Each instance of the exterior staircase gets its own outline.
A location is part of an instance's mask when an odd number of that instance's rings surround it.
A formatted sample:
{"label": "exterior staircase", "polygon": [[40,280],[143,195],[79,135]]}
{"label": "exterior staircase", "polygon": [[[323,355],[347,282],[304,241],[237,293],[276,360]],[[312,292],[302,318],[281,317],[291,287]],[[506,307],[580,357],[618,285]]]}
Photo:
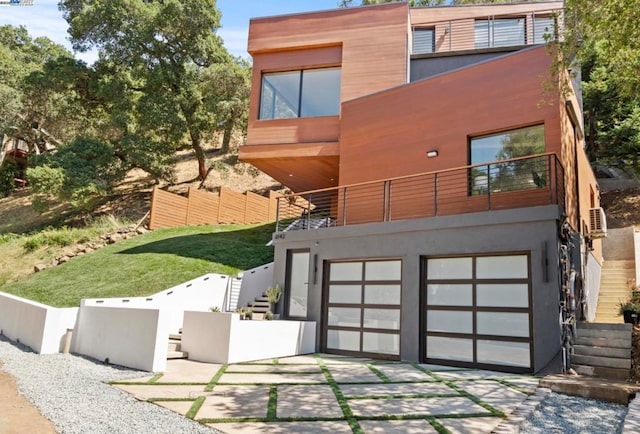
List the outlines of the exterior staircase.
{"label": "exterior staircase", "polygon": [[624,260],[605,260],[602,272],[595,321],[597,323],[623,323],[622,316],[618,315],[619,303],[629,300],[631,293],[628,280],[635,278],[635,262]]}
{"label": "exterior staircase", "polygon": [[630,377],[631,361],[632,331],[632,324],[612,324],[577,322],[577,334],[571,364],[572,368],[580,374],[618,380],[626,380]]}
{"label": "exterior staircase", "polygon": [[167,359],[184,359],[188,358],[188,353],[181,351],[181,334],[170,334],[168,346]]}
{"label": "exterior staircase", "polygon": [[256,297],[253,302],[248,303],[248,306],[254,314],[264,314],[269,311],[271,307],[268,299],[264,293],[262,296]]}

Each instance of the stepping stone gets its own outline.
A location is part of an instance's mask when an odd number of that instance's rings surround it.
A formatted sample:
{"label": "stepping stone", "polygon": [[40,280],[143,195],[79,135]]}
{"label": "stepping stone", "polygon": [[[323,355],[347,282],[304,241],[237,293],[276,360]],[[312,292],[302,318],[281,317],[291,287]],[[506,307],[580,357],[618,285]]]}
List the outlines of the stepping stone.
{"label": "stepping stone", "polygon": [[497,417],[476,417],[474,418],[446,419],[438,419],[439,422],[453,434],[486,434],[491,432],[504,420]]}
{"label": "stepping stone", "polygon": [[196,415],[196,419],[210,419],[231,418],[252,417],[263,418],[267,416],[269,397],[269,386],[215,386],[213,393],[207,396],[202,406]]}
{"label": "stepping stone", "polygon": [[479,379],[494,378],[499,379],[516,378],[520,378],[517,374],[498,372],[493,371],[477,370],[470,370],[466,371],[456,371],[438,372],[434,374],[439,377],[446,380],[458,380]]}
{"label": "stepping stone", "polygon": [[193,401],[154,401],[154,405],[155,404],[173,411],[180,414],[184,416],[191,408],[194,403]]}
{"label": "stepping stone", "polygon": [[437,430],[425,420],[411,420],[389,421],[373,421],[361,420],[359,423],[364,432],[368,434],[422,434],[437,433]]}
{"label": "stepping stone", "polygon": [[362,365],[352,365],[348,366],[338,365],[334,365],[330,366],[327,366],[334,380],[339,383],[353,383],[382,382],[383,380],[379,378],[376,374],[367,367]]}
{"label": "stepping stone", "polygon": [[205,385],[114,385],[118,388],[133,395],[140,400],[147,400],[151,398],[196,398],[199,396],[203,396],[207,393],[204,391]]}
{"label": "stepping stone", "polygon": [[249,372],[262,373],[289,373],[293,374],[308,373],[314,373],[323,374],[319,365],[280,365],[282,364],[274,365],[263,365],[243,364],[241,365],[232,365],[227,368],[225,372],[228,373],[234,373],[241,372],[245,373]]}
{"label": "stepping stone", "polygon": [[313,374],[304,374],[300,375],[292,374],[247,373],[224,373],[219,380],[219,383],[242,384],[277,384],[286,383],[309,384],[318,384],[327,383],[326,378],[323,373]]}
{"label": "stepping stone", "polygon": [[443,383],[433,382],[435,383],[389,383],[353,385],[338,385],[345,397],[376,396],[408,395],[427,394],[437,394],[441,395],[450,394],[458,394],[458,392]]}
{"label": "stepping stone", "polygon": [[186,382],[195,382],[208,383],[217,372],[222,365],[218,364],[202,363],[184,359],[176,359],[167,362],[167,367],[163,375],[158,381],[161,382],[171,382],[175,383]]}
{"label": "stepping stone", "polygon": [[374,367],[392,381],[436,381],[435,379],[426,373],[417,369],[411,365],[407,364],[395,364],[391,365],[375,365]]}
{"label": "stepping stone", "polygon": [[504,385],[494,381],[472,381],[468,382],[457,382],[455,385],[508,415],[514,411],[517,406],[527,399],[528,395],[517,391]]}
{"label": "stepping stone", "polygon": [[444,398],[440,397],[433,398],[414,398],[374,399],[350,400],[349,405],[356,416],[368,417],[379,416],[408,415],[434,415],[455,414],[478,413],[489,413],[488,411],[467,398],[461,397]]}
{"label": "stepping stone", "polygon": [[276,416],[280,418],[289,417],[306,417],[341,418],[344,416],[341,408],[330,386],[296,386],[284,385],[277,388],[278,395],[277,404]]}
{"label": "stepping stone", "polygon": [[211,427],[227,434],[263,433],[276,434],[304,433],[325,434],[351,434],[352,430],[346,421],[326,421],[322,422],[284,422],[262,423],[220,423],[206,424]]}

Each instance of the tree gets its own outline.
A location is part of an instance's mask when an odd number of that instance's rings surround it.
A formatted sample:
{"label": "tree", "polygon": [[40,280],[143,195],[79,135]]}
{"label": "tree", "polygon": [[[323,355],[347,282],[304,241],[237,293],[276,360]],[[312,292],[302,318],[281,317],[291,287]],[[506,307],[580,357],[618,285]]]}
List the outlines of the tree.
{"label": "tree", "polygon": [[84,51],[94,47],[99,49],[100,62],[120,69],[130,77],[130,82],[126,83],[127,91],[140,92],[135,101],[136,134],[153,131],[152,137],[161,141],[188,141],[198,160],[199,179],[204,179],[207,174],[203,144],[217,127],[203,97],[202,78],[205,68],[228,61],[229,56],[215,32],[219,25],[220,14],[214,0],[202,0],[194,2],[185,2],[178,0],[165,0],[158,2],[134,0],[61,0],[60,7],[70,27],[71,41],[76,50]]}
{"label": "tree", "polygon": [[[409,0],[408,2],[410,7],[420,7],[437,6],[447,4],[447,0]],[[397,2],[405,2],[408,0],[361,0],[361,6]],[[345,8],[354,6],[353,0],[341,0],[338,4],[339,7]]]}

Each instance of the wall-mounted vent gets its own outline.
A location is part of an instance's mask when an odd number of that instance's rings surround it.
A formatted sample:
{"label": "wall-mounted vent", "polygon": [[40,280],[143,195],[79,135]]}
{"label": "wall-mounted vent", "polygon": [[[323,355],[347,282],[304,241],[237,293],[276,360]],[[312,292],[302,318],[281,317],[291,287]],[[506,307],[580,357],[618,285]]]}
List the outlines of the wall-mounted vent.
{"label": "wall-mounted vent", "polygon": [[591,208],[589,211],[590,218],[589,227],[589,236],[592,238],[601,238],[606,237],[607,232],[606,217],[603,209],[599,207],[600,208]]}

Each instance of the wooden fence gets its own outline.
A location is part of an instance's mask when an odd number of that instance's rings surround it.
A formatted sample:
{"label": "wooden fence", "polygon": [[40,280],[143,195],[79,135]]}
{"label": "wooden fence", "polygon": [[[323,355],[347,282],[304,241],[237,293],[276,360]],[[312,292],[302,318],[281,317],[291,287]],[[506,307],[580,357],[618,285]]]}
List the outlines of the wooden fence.
{"label": "wooden fence", "polygon": [[175,194],[156,188],[153,193],[149,225],[150,229],[190,225],[211,224],[246,224],[276,221],[277,198],[281,195],[272,191],[268,198],[249,192],[242,194],[227,188],[221,188],[219,193],[210,193],[190,188],[186,197]]}

